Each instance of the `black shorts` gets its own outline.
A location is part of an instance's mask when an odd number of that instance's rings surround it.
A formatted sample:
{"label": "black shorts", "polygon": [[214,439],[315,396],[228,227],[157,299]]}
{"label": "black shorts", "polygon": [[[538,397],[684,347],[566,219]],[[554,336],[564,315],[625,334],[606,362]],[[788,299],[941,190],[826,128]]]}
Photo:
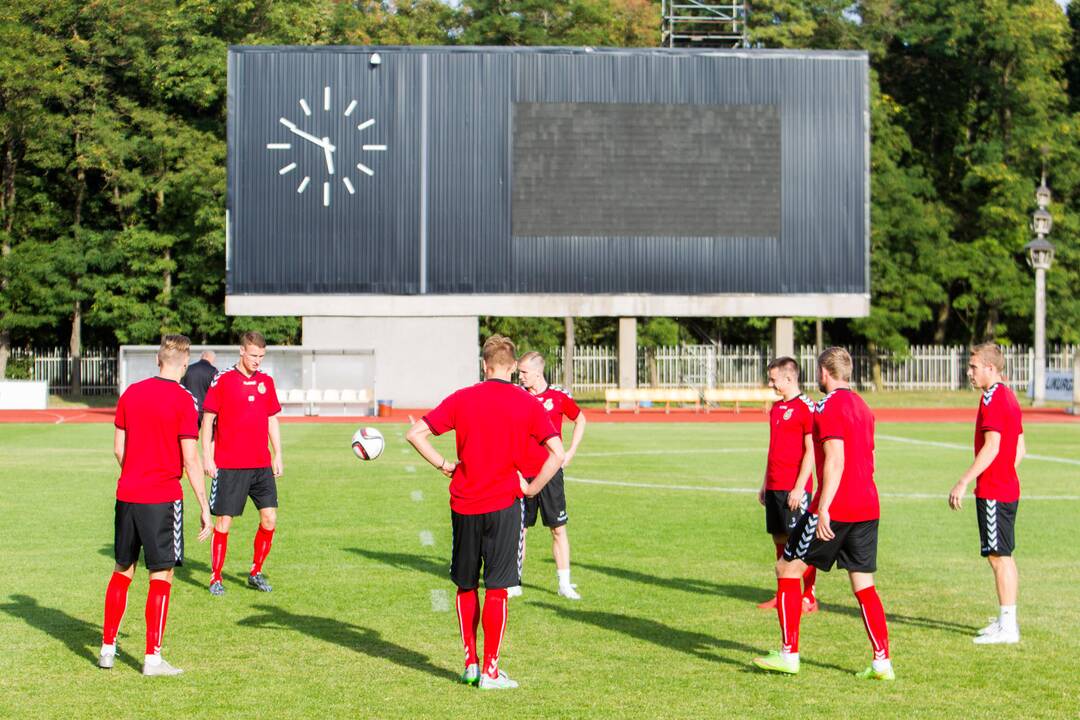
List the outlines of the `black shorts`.
{"label": "black shorts", "polygon": [[772,535],[789,535],[807,509],[810,501],[810,493],[805,493],[797,510],[791,511],[787,504],[788,491],[780,490],[767,490],[764,497],[765,501],[766,531]]}
{"label": "black shorts", "polygon": [[138,561],[141,547],[146,568],[151,571],[166,570],[183,564],[183,501],[159,503],[131,503],[117,500],[115,506],[114,537],[114,557],[117,565],[127,567]]}
{"label": "black shorts", "polygon": [[209,503],[212,515],[237,517],[242,515],[247,500],[249,496],[257,509],[278,507],[276,481],[270,467],[245,469],[218,469],[217,477],[212,479],[210,492]]}
{"label": "black shorts", "polygon": [[1000,501],[976,498],[976,506],[980,538],[981,556],[986,557],[990,555],[1001,556],[1011,556],[1015,548],[1015,522],[1019,501],[1007,503]]}
{"label": "black shorts", "polygon": [[848,571],[872,573],[876,571],[876,559],[878,528],[878,519],[856,522],[830,521],[834,538],[826,542],[815,537],[819,517],[815,514],[805,513],[791,532],[783,556],[787,561],[797,559],[826,572],[830,570],[834,563],[839,567]]}
{"label": "black shorts", "polygon": [[474,589],[478,587],[481,565],[484,573],[484,584],[487,589],[507,588],[520,584],[522,559],[524,504],[521,500],[516,500],[509,506],[501,510],[475,515],[467,515],[451,512],[453,537],[450,573],[454,583],[461,589]]}
{"label": "black shorts", "polygon": [[525,527],[531,527],[535,525],[539,511],[544,526],[550,528],[556,528],[567,524],[568,520],[565,495],[563,471],[560,467],[536,497],[524,499],[525,505]]}

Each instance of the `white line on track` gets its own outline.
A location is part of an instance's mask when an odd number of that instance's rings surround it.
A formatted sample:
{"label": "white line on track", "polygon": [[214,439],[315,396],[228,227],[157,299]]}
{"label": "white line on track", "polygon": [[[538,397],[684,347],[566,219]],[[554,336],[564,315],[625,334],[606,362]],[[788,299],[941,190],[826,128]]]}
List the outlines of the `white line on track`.
{"label": "white line on track", "polygon": [[[897,436],[877,434],[876,439],[903,443],[966,451],[970,453],[974,452],[973,445],[967,445],[914,439]],[[1024,456],[1027,459],[1071,465],[1080,466],[1080,460],[1030,453]]]}
{"label": "white line on track", "polygon": [[423,502],[423,494],[421,490],[415,490],[410,493],[411,500],[415,502]]}
{"label": "white line on track", "polygon": [[446,590],[440,589],[432,589],[430,592],[431,607],[433,612],[449,612],[450,608],[450,601]]}
{"label": "white line on track", "polygon": [[426,530],[419,532],[419,539],[422,546],[434,546],[435,542],[432,532]]}
{"label": "white line on track", "polygon": [[[734,494],[756,494],[760,488],[679,485],[657,484],[583,478],[567,476],[567,481],[585,484],[643,489],[710,492]],[[939,500],[943,502],[947,499],[947,493],[902,493],[878,492],[881,497],[905,499],[922,499]],[[1080,501],[1080,495],[1024,495],[1020,500]]]}

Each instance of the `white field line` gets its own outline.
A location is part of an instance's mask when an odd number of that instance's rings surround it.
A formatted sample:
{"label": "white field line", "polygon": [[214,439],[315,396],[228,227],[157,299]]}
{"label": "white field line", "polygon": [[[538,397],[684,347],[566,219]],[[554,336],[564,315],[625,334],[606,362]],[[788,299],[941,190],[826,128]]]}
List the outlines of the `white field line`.
{"label": "white field line", "polygon": [[[756,494],[760,488],[677,485],[657,484],[583,478],[567,476],[567,481],[585,484],[655,490],[668,490],[710,492],[734,494]],[[943,502],[947,501],[947,491],[938,494],[928,493],[903,493],[879,492],[880,497],[907,499],[929,499]],[[1069,501],[1080,501],[1080,495],[1023,495],[1021,501],[1036,500]]]}
{"label": "white field line", "polygon": [[[974,445],[967,445],[914,439],[897,436],[878,434],[877,439],[903,443],[959,450],[974,454]],[[1024,456],[1025,461],[1029,459],[1071,465],[1080,466],[1080,460],[1030,453]]]}
{"label": "white field line", "polygon": [[434,546],[435,542],[432,532],[426,530],[419,532],[419,539],[422,546]]}
{"label": "white field line", "polygon": [[430,596],[431,607],[433,612],[449,612],[450,608],[450,604],[449,597],[446,590],[442,589],[431,589]]}
{"label": "white field line", "polygon": [[415,473],[416,469],[415,465],[405,465],[404,468],[404,472],[409,473]]}
{"label": "white field line", "polygon": [[423,502],[423,494],[421,490],[415,490],[410,493],[411,500],[415,502]]}
{"label": "white field line", "polygon": [[753,452],[758,453],[766,453],[768,448],[760,448],[749,447],[745,448],[725,448],[670,450],[637,450],[613,452],[602,452],[576,453],[575,457],[609,457],[655,455],[662,455],[672,457],[681,455],[698,454],[723,454]]}

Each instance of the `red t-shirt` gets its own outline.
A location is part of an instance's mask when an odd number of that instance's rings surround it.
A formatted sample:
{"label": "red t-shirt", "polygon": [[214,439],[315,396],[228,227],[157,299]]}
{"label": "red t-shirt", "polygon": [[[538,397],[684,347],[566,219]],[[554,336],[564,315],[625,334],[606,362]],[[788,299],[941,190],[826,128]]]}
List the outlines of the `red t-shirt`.
{"label": "red t-shirt", "polygon": [[449,486],[451,510],[460,514],[474,515],[505,509],[521,496],[518,471],[524,472],[519,460],[525,457],[529,445],[538,445],[557,435],[542,406],[521,387],[502,380],[488,380],[454,392],[423,418],[433,434],[437,435],[455,430],[458,462]]}
{"label": "red t-shirt", "polygon": [[[539,402],[547,414],[556,433],[561,435],[562,425],[564,416],[575,422],[581,412],[580,408],[569,392],[558,386],[550,385],[542,392],[532,396]],[[548,452],[543,445],[530,445],[525,462],[526,470],[521,471],[526,478],[533,478],[538,474],[548,456]]]}
{"label": "red t-shirt", "polygon": [[183,471],[183,464],[180,439],[197,437],[198,408],[196,399],[179,383],[160,377],[152,377],[129,386],[118,400],[114,422],[116,427],[125,431],[124,455],[116,495],[117,499],[124,502],[146,504],[173,502],[182,499],[183,493],[180,481]]}
{"label": "red t-shirt", "polygon": [[997,383],[983,393],[978,410],[974,441],[975,453],[979,453],[985,442],[985,432],[991,430],[1000,433],[999,451],[993,462],[977,479],[975,493],[976,498],[990,499],[1002,502],[1016,502],[1020,496],[1020,488],[1015,463],[1019,436],[1023,433],[1020,407],[1012,390],[1002,383]]}
{"label": "red t-shirt", "polygon": [[281,411],[273,380],[268,374],[257,370],[250,378],[234,367],[218,374],[210,386],[203,404],[203,412],[217,414],[217,423],[214,437],[215,443],[214,460],[217,467],[229,469],[270,467],[271,459],[268,444],[270,418]]}
{"label": "red t-shirt", "polygon": [[814,436],[816,467],[819,486],[809,511],[817,514],[822,487],[825,458],[824,441],[831,439],[841,439],[844,443],[844,468],[839,486],[829,509],[831,520],[846,522],[859,522],[880,518],[879,500],[874,478],[874,417],[861,397],[849,389],[843,388],[831,392],[816,405],[814,416]]}
{"label": "red t-shirt", "polygon": [[[775,403],[770,412],[770,438],[766,474],[766,490],[789,491],[794,488],[805,451],[805,436],[813,433],[813,401],[804,394],[800,394],[795,399]],[[806,488],[807,492],[813,492],[813,476],[811,475]]]}

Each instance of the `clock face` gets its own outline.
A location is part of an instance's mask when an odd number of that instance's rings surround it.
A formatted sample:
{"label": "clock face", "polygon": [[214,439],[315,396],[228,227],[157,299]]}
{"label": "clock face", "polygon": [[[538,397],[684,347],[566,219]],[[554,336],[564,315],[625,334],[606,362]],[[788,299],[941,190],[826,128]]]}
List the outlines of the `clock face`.
{"label": "clock face", "polygon": [[[307,99],[302,97],[298,99],[297,108],[279,118],[280,137],[266,144],[267,151],[281,157],[282,163],[277,172],[285,181],[294,182],[295,192],[301,195],[309,192],[321,201],[322,208],[330,208],[334,194],[344,197],[356,194],[356,184],[375,175],[374,165],[377,154],[387,151],[387,145],[375,142],[377,135],[376,120],[360,110],[355,99],[336,99],[330,86],[325,86],[322,93],[322,102],[313,110]],[[362,140],[371,140],[360,145],[359,157],[342,157],[344,147],[356,144],[343,142],[347,133],[363,133]],[[317,167],[309,174],[303,174],[297,169],[302,164],[306,168]],[[313,158],[315,162],[299,162],[306,158]]]}

